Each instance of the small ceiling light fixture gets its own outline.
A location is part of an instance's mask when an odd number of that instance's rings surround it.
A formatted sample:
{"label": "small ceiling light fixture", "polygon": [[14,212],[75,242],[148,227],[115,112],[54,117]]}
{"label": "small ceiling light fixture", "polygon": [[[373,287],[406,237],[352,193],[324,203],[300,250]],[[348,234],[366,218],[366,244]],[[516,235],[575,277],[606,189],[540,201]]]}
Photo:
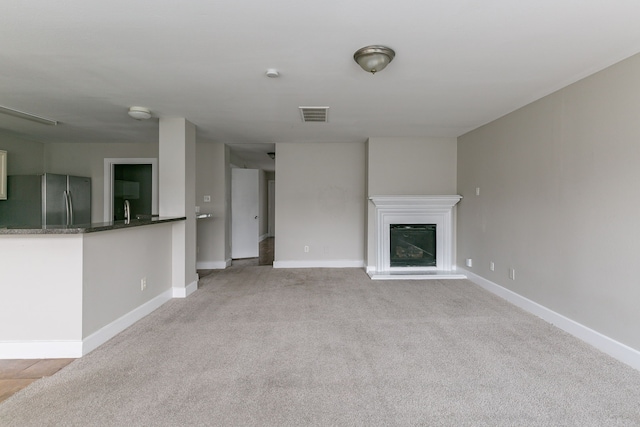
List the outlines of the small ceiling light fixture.
{"label": "small ceiling light fixture", "polygon": [[150,118],[151,117],[151,113],[149,109],[144,107],[137,106],[133,106],[132,108],[131,106],[128,112],[129,116],[137,120],[145,120]]}
{"label": "small ceiling light fixture", "polygon": [[276,155],[276,153],[274,152],[268,152],[267,154],[271,159],[275,159]]}
{"label": "small ceiling light fixture", "polygon": [[57,125],[58,121],[44,117],[29,113],[4,106],[0,106],[0,113],[9,115],[23,119],[28,120],[39,123],[49,125]]}
{"label": "small ceiling light fixture", "polygon": [[271,78],[275,78],[279,77],[279,73],[278,70],[274,69],[268,69],[265,74],[266,74],[266,76]]}
{"label": "small ceiling light fixture", "polygon": [[354,54],[354,59],[360,66],[364,70],[373,74],[382,70],[395,58],[395,52],[390,48],[379,45],[371,45],[373,46],[368,46],[358,49]]}

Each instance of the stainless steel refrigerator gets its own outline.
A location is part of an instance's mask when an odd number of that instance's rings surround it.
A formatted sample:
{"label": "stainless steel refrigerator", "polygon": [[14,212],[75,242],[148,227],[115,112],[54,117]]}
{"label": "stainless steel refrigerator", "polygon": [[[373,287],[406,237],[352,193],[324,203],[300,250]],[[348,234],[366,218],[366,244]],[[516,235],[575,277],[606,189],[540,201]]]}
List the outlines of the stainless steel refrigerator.
{"label": "stainless steel refrigerator", "polygon": [[91,179],[87,177],[81,177],[46,173],[41,175],[13,175],[7,177],[7,201],[0,201],[0,226],[46,226],[87,224],[91,222]]}

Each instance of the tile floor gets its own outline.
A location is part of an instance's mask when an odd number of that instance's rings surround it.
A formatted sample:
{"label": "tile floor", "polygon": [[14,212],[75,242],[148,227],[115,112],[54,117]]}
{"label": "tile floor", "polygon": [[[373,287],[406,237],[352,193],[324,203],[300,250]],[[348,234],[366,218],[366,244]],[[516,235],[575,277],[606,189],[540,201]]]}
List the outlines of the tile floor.
{"label": "tile floor", "polygon": [[0,403],[18,391],[24,388],[33,382],[41,378],[53,375],[76,359],[5,359],[0,361]]}

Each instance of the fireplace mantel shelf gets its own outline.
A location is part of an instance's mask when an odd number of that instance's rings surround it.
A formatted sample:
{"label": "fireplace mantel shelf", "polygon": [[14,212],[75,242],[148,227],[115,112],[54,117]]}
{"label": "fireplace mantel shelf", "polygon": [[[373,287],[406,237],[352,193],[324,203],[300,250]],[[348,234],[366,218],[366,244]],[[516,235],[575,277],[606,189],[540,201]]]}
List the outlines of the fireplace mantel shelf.
{"label": "fireplace mantel shelf", "polygon": [[[453,208],[463,198],[459,195],[412,195],[394,196],[382,195],[369,198],[375,206],[376,225],[375,229],[376,253],[375,265],[366,268],[372,279],[383,280],[429,279],[463,279],[465,275],[456,273],[454,262],[454,231]],[[436,267],[390,267],[390,244],[389,229],[391,224],[436,224]]]}
{"label": "fireplace mantel shelf", "polygon": [[369,199],[373,202],[376,207],[392,207],[396,208],[403,207],[431,207],[435,208],[440,207],[444,207],[451,208],[461,200],[463,196],[455,195],[441,195],[427,196],[413,195],[399,196],[371,196]]}

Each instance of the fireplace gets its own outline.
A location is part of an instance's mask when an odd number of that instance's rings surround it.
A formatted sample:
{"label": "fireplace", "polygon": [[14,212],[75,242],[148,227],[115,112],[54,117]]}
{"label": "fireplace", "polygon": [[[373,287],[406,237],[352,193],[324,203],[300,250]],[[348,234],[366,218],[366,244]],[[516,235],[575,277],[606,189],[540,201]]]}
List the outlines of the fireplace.
{"label": "fireplace", "polygon": [[366,272],[374,279],[420,279],[465,278],[465,275],[455,274],[454,207],[462,197],[457,195],[446,196],[374,196],[369,198],[375,207],[375,222],[372,239],[375,245],[374,259],[369,259]]}
{"label": "fireplace", "polygon": [[390,267],[436,267],[436,224],[390,224]]}

